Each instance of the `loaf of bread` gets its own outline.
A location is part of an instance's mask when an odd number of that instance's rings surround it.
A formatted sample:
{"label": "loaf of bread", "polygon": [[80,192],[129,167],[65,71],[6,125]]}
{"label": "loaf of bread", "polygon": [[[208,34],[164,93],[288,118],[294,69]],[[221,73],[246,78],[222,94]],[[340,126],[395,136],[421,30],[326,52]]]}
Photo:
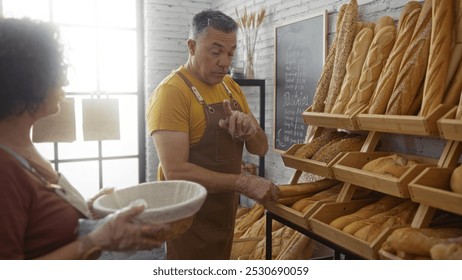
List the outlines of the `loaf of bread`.
{"label": "loaf of bread", "polygon": [[310,159],[318,150],[332,141],[346,136],[348,134],[345,132],[337,131],[333,131],[324,134],[312,140],[311,142],[304,145],[299,148],[294,154],[294,156],[302,158]]}
{"label": "loaf of bread", "polygon": [[462,60],[461,60],[452,80],[449,85],[445,96],[443,102],[444,104],[451,105],[457,105],[460,99],[462,88]]}
{"label": "loaf of bread", "polygon": [[333,67],[334,69],[335,56],[338,42],[339,38],[339,34],[342,24],[344,15],[347,8],[350,4],[344,4],[340,7],[337,19],[336,28],[336,35],[330,48],[329,52],[322,70],[321,75],[316,87],[316,91],[313,100],[312,106],[311,108],[313,112],[323,112],[325,107],[325,102],[328,94],[330,81],[332,77]]}
{"label": "loaf of bread", "polygon": [[339,34],[336,50],[334,65],[332,73],[332,77],[330,81],[328,93],[325,104],[324,112],[330,113],[339,94],[346,71],[346,63],[352,48],[356,29],[356,23],[358,20],[358,5],[357,0],[351,0],[345,12]]}
{"label": "loaf of bread", "polygon": [[340,181],[333,179],[325,178],[320,180],[312,182],[305,183],[301,183],[285,185],[279,185],[280,194],[279,195],[280,198],[287,197],[305,195],[305,196],[312,195],[330,188],[338,184]]}
{"label": "loaf of bread", "polygon": [[329,201],[335,201],[341,189],[342,188],[338,185],[323,191],[321,191],[311,196],[303,198],[295,202],[291,207],[293,209],[300,212],[304,213],[307,209],[307,207],[309,207],[315,203],[320,201],[324,202]]}
{"label": "loaf of bread", "polygon": [[332,141],[320,149],[313,155],[312,159],[321,162],[328,163],[332,160],[339,154],[343,152],[359,151],[362,147],[365,141],[366,137],[361,135],[350,134],[343,138],[340,138]]}
{"label": "loaf of bread", "polygon": [[[276,259],[280,253],[282,249],[286,246],[295,232],[296,231],[287,226],[284,226],[276,231],[272,232],[272,259]],[[266,242],[263,238],[256,246],[252,252],[249,257],[250,260],[264,260],[265,258],[266,246]]]}
{"label": "loaf of bread", "polygon": [[401,205],[399,205],[397,210],[398,214],[390,216],[383,224],[375,224],[370,228],[366,238],[366,242],[371,243],[378,238],[379,235],[388,228],[398,226],[411,224],[419,205],[409,200]]}
{"label": "loaf of bread", "polygon": [[331,113],[342,114],[351,97],[355,91],[359,81],[361,74],[362,68],[368,52],[371,43],[374,36],[373,30],[367,27],[365,27],[358,33],[353,44],[353,47],[348,59],[346,66],[346,74],[341,88],[340,93],[332,109]]}
{"label": "loaf of bread", "polygon": [[429,0],[424,2],[424,4],[418,18],[410,44],[406,50],[402,60],[395,85],[391,96],[387,106],[386,114],[397,115],[404,115],[408,114],[409,109],[421,84],[422,81],[425,76],[428,60],[430,45],[432,17],[432,1]]}
{"label": "loaf of bread", "polygon": [[450,188],[453,192],[457,193],[462,194],[462,165],[460,165],[454,169],[451,175],[450,180]]}
{"label": "loaf of bread", "polygon": [[296,260],[309,259],[313,252],[313,246],[310,248],[309,244],[313,241],[305,235],[299,232],[295,232],[285,246],[281,251],[276,258],[276,260]]}
{"label": "loaf of bread", "polygon": [[391,51],[388,59],[377,82],[376,87],[370,101],[370,105],[368,109],[368,114],[381,114],[385,113],[386,108],[394,87],[395,82],[398,74],[402,59],[412,37],[421,9],[421,5],[416,1],[409,1],[404,7],[398,22],[398,31],[396,41]]}
{"label": "loaf of bread", "polygon": [[452,80],[460,62],[462,58],[462,6],[461,1],[454,1],[454,25],[452,29],[454,40],[451,52],[450,60],[448,68],[448,72],[446,82],[446,89],[448,89],[449,85]]}
{"label": "loaf of bread", "polygon": [[381,28],[375,36],[371,44],[365,61],[363,67],[360,79],[358,83],[358,86],[347,106],[345,112],[347,115],[351,115],[363,106],[369,104],[370,99],[375,89],[378,80],[386,63],[390,53],[395,43],[396,37],[396,29],[394,25],[390,26],[385,26]]}
{"label": "loaf of bread", "polygon": [[436,260],[462,260],[462,243],[442,242],[444,243],[439,243],[431,247],[430,251],[431,259]]}
{"label": "loaf of bread", "polygon": [[385,175],[389,175],[398,178],[402,176],[410,167],[414,166],[417,162],[408,160],[404,157],[396,154],[393,155],[382,157],[372,160],[364,165],[361,170],[369,171]]}
{"label": "loaf of bread", "polygon": [[418,114],[420,111],[422,103],[423,97],[424,86],[424,82],[423,80],[410,107],[408,113],[408,115],[418,115]]}
{"label": "loaf of bread", "polygon": [[382,249],[392,253],[395,253],[399,251],[404,252],[408,254],[417,256],[430,257],[430,249],[435,245],[439,243],[445,242],[447,238],[462,236],[462,229],[456,228],[423,228],[421,229],[409,227],[403,227],[395,230],[389,235],[387,239],[382,245]]}
{"label": "loaf of bread", "polygon": [[361,208],[354,213],[342,216],[335,219],[330,223],[330,226],[334,227],[341,230],[348,225],[353,222],[368,218],[379,213],[386,211],[390,209],[403,202],[403,200],[399,198],[391,196],[385,196],[376,202]]}
{"label": "loaf of bread", "polygon": [[401,203],[386,211],[381,212],[372,216],[369,218],[360,220],[352,223],[344,227],[343,230],[345,232],[353,235],[358,231],[366,226],[373,225],[367,228],[368,229],[359,235],[362,240],[374,239],[384,228],[389,227],[402,222],[409,223],[409,214],[412,214],[411,211],[415,211],[418,205],[410,200],[406,200]]}
{"label": "loaf of bread", "polygon": [[234,238],[240,238],[247,230],[247,229],[264,215],[264,206],[258,203],[255,203],[252,207],[250,211],[243,215],[241,220],[237,223],[236,223],[234,231]]}
{"label": "loaf of bread", "polygon": [[432,21],[432,26],[430,50],[424,88],[424,93],[421,111],[421,116],[428,116],[438,105],[443,103],[443,97],[445,93],[447,74],[451,52],[452,38],[452,28],[454,23],[453,14],[453,0],[433,0],[432,7],[433,12]]}

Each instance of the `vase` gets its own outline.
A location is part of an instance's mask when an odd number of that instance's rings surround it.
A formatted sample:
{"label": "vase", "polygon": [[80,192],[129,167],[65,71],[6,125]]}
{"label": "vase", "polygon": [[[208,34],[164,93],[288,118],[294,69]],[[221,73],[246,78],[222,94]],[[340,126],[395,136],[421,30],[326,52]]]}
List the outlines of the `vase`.
{"label": "vase", "polygon": [[244,75],[246,79],[255,79],[254,70],[255,55],[254,50],[254,44],[245,44],[244,55]]}

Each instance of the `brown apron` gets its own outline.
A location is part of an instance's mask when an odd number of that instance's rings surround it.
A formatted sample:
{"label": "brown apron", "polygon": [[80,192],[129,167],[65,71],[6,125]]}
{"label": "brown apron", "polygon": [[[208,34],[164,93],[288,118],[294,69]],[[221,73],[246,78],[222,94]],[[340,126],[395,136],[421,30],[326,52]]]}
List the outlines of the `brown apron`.
{"label": "brown apron", "polygon": [[[235,193],[231,191],[215,192],[208,191],[206,200],[197,214],[191,227],[187,232],[177,239],[167,242],[167,259],[173,260],[212,259],[221,259],[226,260],[230,258],[237,204]],[[241,163],[243,147],[243,143],[233,141],[227,130],[220,128],[218,124],[220,119],[225,119],[225,115],[222,102],[208,105],[198,91],[182,73],[176,72],[190,88],[198,100],[203,106],[207,123],[204,135],[199,142],[190,148],[189,162],[217,172],[239,174],[241,170]],[[242,111],[241,107],[233,97],[228,87],[223,83],[231,100],[232,109]]]}

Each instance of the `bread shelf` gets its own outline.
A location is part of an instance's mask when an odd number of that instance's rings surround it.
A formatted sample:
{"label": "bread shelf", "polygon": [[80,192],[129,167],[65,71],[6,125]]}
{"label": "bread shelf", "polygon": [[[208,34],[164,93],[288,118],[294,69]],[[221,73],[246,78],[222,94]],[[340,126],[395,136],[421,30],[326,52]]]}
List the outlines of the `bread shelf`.
{"label": "bread shelf", "polygon": [[442,104],[440,104],[432,111],[430,115],[426,117],[420,116],[394,115],[368,114],[360,113],[357,117],[359,129],[364,130],[374,131],[421,136],[426,136],[439,137],[439,131],[437,122],[444,114],[448,112],[451,106]]}
{"label": "bread shelf", "polygon": [[407,198],[410,197],[408,185],[415,177],[427,167],[432,166],[436,166],[437,161],[433,159],[424,158],[408,155],[398,154],[409,160],[414,160],[421,163],[411,167],[399,178],[380,174],[375,172],[367,171],[361,169],[365,164],[372,160],[394,154],[390,152],[347,152],[333,165],[334,175],[336,179],[379,192],[403,198]]}
{"label": "bread shelf", "polygon": [[374,199],[367,199],[365,200],[359,200],[344,202],[328,203],[324,204],[311,216],[310,221],[313,232],[331,241],[341,245],[346,249],[366,259],[379,259],[378,251],[390,232],[389,228],[381,233],[379,235],[373,242],[369,243],[354,236],[346,233],[329,225],[330,222],[339,217],[353,213],[363,207],[377,201]]}
{"label": "bread shelf", "polygon": [[455,214],[462,215],[462,194],[455,193],[450,190],[449,181],[454,168],[450,168],[428,167],[409,184],[410,195],[413,201],[450,212]]}
{"label": "bread shelf", "polygon": [[334,174],[332,168],[336,161],[341,157],[342,153],[338,155],[328,163],[321,162],[309,159],[305,159],[298,157],[294,156],[295,151],[296,151],[305,144],[294,144],[284,153],[282,154],[282,158],[284,163],[286,167],[290,167],[294,169],[311,173],[327,178],[334,179]]}
{"label": "bread shelf", "polygon": [[315,126],[319,127],[332,128],[338,128],[348,130],[359,130],[358,122],[356,118],[357,114],[363,110],[365,106],[362,107],[354,113],[350,115],[341,114],[321,113],[312,111],[311,106],[301,114],[306,124]]}
{"label": "bread shelf", "polygon": [[462,141],[462,120],[459,120],[455,119],[457,108],[458,107],[455,107],[450,110],[440,119],[437,122],[438,127],[440,136],[442,139],[458,141]]}

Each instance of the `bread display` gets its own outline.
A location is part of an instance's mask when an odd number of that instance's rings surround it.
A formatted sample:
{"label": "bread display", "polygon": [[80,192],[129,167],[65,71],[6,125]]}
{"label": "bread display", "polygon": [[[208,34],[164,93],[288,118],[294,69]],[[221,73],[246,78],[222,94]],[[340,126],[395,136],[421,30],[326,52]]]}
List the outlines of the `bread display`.
{"label": "bread display", "polygon": [[443,98],[446,88],[446,82],[449,63],[451,53],[452,37],[452,28],[454,23],[453,14],[453,0],[433,0],[432,5],[432,25],[430,49],[426,74],[423,100],[422,102],[421,115],[426,116],[430,114],[439,104],[443,103]]}
{"label": "bread display", "polygon": [[411,160],[407,160],[405,157],[395,154],[392,155],[378,158],[371,161],[365,164],[361,169],[364,170],[374,172],[385,175],[389,175],[398,178],[402,176],[410,167],[414,166],[417,162]]}
{"label": "bread display", "polygon": [[346,66],[346,74],[344,78],[340,92],[334,105],[332,109],[331,113],[342,114],[345,108],[351,97],[355,91],[359,80],[361,75],[361,71],[374,35],[373,31],[370,27],[365,27],[358,33],[353,44],[353,47],[348,59]]}
{"label": "bread display", "polygon": [[[377,31],[371,44],[365,61],[363,67],[358,85],[358,86],[352,97],[347,105],[345,113],[348,114],[352,114],[363,106],[368,104],[371,97],[374,91],[382,70],[395,43],[396,37],[396,29],[394,25],[383,26],[383,27]],[[376,28],[380,25],[376,24]]]}
{"label": "bread display", "polygon": [[333,67],[334,69],[335,56],[339,38],[339,34],[341,27],[343,23],[343,19],[345,12],[350,4],[344,4],[340,7],[339,11],[336,26],[336,35],[330,48],[324,65],[321,74],[320,78],[317,84],[315,94],[313,98],[312,107],[312,112],[323,112],[325,107],[325,101],[328,94],[330,81],[332,77]]}
{"label": "bread display", "polygon": [[238,223],[237,221],[236,223],[234,231],[234,238],[238,238],[242,236],[252,225],[262,217],[264,213],[264,206],[258,203],[255,203],[249,211],[241,217],[241,218]]}
{"label": "bread display", "polygon": [[407,115],[423,79],[424,79],[427,66],[430,47],[431,30],[432,20],[432,2],[428,0],[429,1],[425,1],[416,24],[409,46],[407,47],[400,66],[396,82],[391,96],[387,105],[386,114],[397,115]]}
{"label": "bread display", "polygon": [[332,72],[332,77],[330,81],[328,93],[326,98],[324,112],[330,113],[339,94],[346,71],[346,64],[353,45],[353,42],[355,37],[356,23],[358,19],[358,5],[357,0],[351,0],[344,14],[341,27],[338,36],[334,65]]}
{"label": "bread display", "polygon": [[396,41],[391,51],[388,59],[377,82],[376,87],[370,101],[370,105],[368,109],[368,114],[381,114],[385,113],[386,108],[394,87],[394,86],[405,51],[408,46],[410,41],[421,10],[421,4],[415,1],[409,1],[404,7],[398,22],[398,31]]}

